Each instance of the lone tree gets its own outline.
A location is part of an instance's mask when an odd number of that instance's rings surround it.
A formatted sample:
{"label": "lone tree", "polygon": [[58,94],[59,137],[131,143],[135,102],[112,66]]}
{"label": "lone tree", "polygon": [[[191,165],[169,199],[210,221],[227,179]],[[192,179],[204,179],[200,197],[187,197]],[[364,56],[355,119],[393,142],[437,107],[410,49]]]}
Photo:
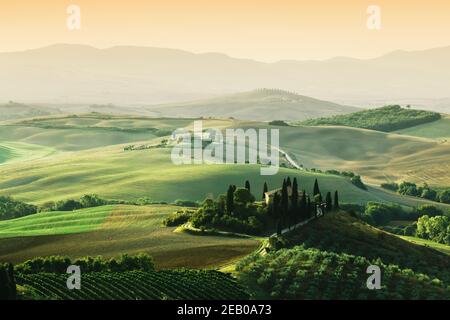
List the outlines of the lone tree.
{"label": "lone tree", "polygon": [[234,210],[234,186],[230,185],[227,191],[226,202],[226,209],[228,214],[231,214]]}
{"label": "lone tree", "polygon": [[332,199],[331,192],[327,192],[326,197],[326,207],[325,207],[327,212],[331,212],[333,208],[332,201]]}
{"label": "lone tree", "polygon": [[336,189],[334,196],[334,209],[337,210],[340,208],[339,205],[339,199],[338,192]]}
{"label": "lone tree", "polygon": [[318,181],[316,178],[315,180],[313,194],[313,196],[319,195],[320,194],[320,190],[319,186]]}
{"label": "lone tree", "polygon": [[269,192],[268,191],[268,186],[266,182],[265,182],[263,187],[263,191],[262,198],[264,201],[265,197],[265,193]]}
{"label": "lone tree", "polygon": [[245,183],[245,187],[250,193],[251,191],[250,183],[247,179]]}

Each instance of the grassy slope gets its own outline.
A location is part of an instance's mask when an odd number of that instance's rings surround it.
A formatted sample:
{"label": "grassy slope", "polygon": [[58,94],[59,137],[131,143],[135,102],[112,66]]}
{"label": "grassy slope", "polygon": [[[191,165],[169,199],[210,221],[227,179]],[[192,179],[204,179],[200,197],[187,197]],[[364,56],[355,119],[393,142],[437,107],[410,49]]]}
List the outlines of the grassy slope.
{"label": "grassy slope", "polygon": [[318,248],[317,249],[349,254],[360,255],[370,259],[380,258],[385,264],[396,264],[403,268],[410,268],[417,272],[425,272],[440,279],[450,281],[450,274],[440,276],[440,270],[449,270],[450,266],[450,256],[443,253],[424,246],[415,244],[370,226],[357,219],[351,217],[346,213],[341,212],[327,215],[324,218],[314,221],[303,228],[293,232],[289,237],[293,244],[300,244],[304,243],[308,247]]}
{"label": "grassy slope", "polygon": [[[24,218],[0,223],[0,234],[12,236],[11,232],[23,232],[20,237],[6,238],[0,239],[0,261],[20,262],[36,256],[59,255],[66,255],[73,258],[89,255],[109,257],[125,253],[147,252],[155,258],[157,266],[161,268],[190,267],[199,268],[216,266],[226,264],[244,256],[255,250],[260,245],[258,241],[250,239],[209,236],[195,236],[184,233],[173,232],[174,228],[167,228],[162,226],[162,220],[168,215],[180,208],[167,205],[153,205],[144,207],[126,206],[110,206],[65,213],[40,214]],[[42,236],[31,236],[38,233]]]}
{"label": "grassy slope", "polygon": [[56,154],[57,152],[54,148],[20,142],[0,142],[0,164],[8,162],[15,162],[30,161],[47,157]]}
{"label": "grassy slope", "polygon": [[274,119],[289,120],[302,120],[333,115],[350,113],[360,110],[359,108],[345,106],[330,102],[315,99],[280,90],[262,89],[248,92],[244,92],[210,99],[148,107],[147,110],[154,112],[161,115],[175,117],[219,117],[226,118],[233,117],[237,119],[244,119],[260,121],[269,121]]}
{"label": "grassy slope", "polygon": [[434,139],[440,139],[442,140],[450,138],[450,116],[445,116],[445,117],[437,121],[420,125],[413,127],[401,130],[396,131],[396,133],[401,134],[420,137]]}
{"label": "grassy slope", "polygon": [[60,110],[48,107],[38,106],[34,106],[16,103],[9,103],[7,104],[0,104],[0,121],[16,119],[21,119],[39,116],[44,116],[61,113]]}
{"label": "grassy slope", "polygon": [[0,238],[7,238],[19,236],[32,236],[58,234],[69,234],[92,231],[108,217],[113,209],[113,206],[105,206],[101,207],[85,209],[74,212],[48,212],[35,214],[16,219],[4,221],[0,221]]}
{"label": "grassy slope", "polygon": [[[450,150],[450,142],[446,142],[394,134],[388,134],[367,130],[344,127],[271,127],[280,129],[280,142],[282,149],[289,152],[299,163],[311,168],[350,170],[362,175],[367,182],[378,183],[389,181],[404,181],[425,182],[436,187],[446,187],[450,185],[450,166],[447,161]],[[51,147],[63,151],[81,150],[123,143],[133,143],[143,140],[149,140],[154,137],[147,133],[136,133],[98,129],[98,127],[116,127],[120,129],[150,127],[168,129],[187,126],[191,127],[192,119],[157,119],[121,116],[87,115],[76,117],[57,117],[38,120],[39,125],[68,126],[77,126],[81,129],[48,129],[33,127],[31,123],[18,122],[15,127],[7,126],[0,126],[0,145],[6,141],[16,141]],[[227,120],[204,120],[204,127],[214,127],[223,128],[231,126],[243,128],[266,128],[268,124]]]}
{"label": "grassy slope", "polygon": [[13,165],[4,165],[0,170],[2,177],[0,184],[0,194],[14,195],[17,199],[37,203],[79,197],[87,193],[95,193],[105,198],[114,199],[137,199],[145,196],[155,200],[170,202],[179,199],[203,200],[207,195],[216,196],[225,192],[227,185],[232,184],[242,186],[247,179],[251,181],[255,196],[260,197],[266,180],[270,188],[279,187],[283,178],[289,176],[298,178],[300,186],[311,193],[314,181],[317,177],[323,193],[339,189],[341,201],[363,203],[370,201],[397,201],[406,205],[413,206],[423,202],[419,199],[399,196],[382,190],[370,192],[359,189],[351,184],[348,179],[338,176],[318,174],[291,169],[281,168],[276,176],[260,176],[260,166],[254,165],[190,165],[174,166],[170,159],[171,148],[152,149],[126,152],[119,145],[93,151],[91,150],[67,155],[63,154],[54,157],[50,160],[35,161],[31,163],[17,163]]}
{"label": "grassy slope", "polygon": [[400,236],[400,238],[401,238],[415,244],[422,245],[442,252],[448,255],[450,255],[450,246],[432,241],[419,238],[415,237],[404,236]]}
{"label": "grassy slope", "polygon": [[[426,181],[429,185],[446,187],[450,185],[450,164],[449,160],[450,148],[450,142],[445,142],[390,133],[384,133],[371,130],[343,127],[300,127],[272,127],[280,129],[280,146],[295,158],[298,164],[302,164],[308,168],[350,170],[362,175],[365,181],[377,184],[388,181],[411,181],[421,183]],[[245,127],[253,127],[262,128],[267,126],[261,124],[253,123],[241,124]]]}

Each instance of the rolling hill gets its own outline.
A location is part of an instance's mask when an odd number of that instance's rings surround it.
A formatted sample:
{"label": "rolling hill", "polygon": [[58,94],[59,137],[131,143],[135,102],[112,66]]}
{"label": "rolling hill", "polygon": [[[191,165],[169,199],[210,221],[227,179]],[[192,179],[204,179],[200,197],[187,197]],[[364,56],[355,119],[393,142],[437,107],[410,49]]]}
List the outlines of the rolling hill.
{"label": "rolling hill", "polygon": [[383,105],[400,99],[406,104],[415,99],[448,99],[448,80],[450,76],[450,47],[437,48],[421,51],[397,51],[377,58],[365,60],[341,57],[323,61],[283,61],[268,63],[234,58],[216,53],[194,54],[186,51],[158,48],[122,46],[105,49],[98,49],[88,46],[59,44],[37,49],[0,54],[0,69],[5,71],[0,75],[0,95],[4,99],[29,102],[103,104],[111,103],[132,105],[165,103],[207,98],[212,96],[252,90],[256,88],[282,88],[289,91],[300,92],[304,95],[351,105]]}
{"label": "rolling hill", "polygon": [[146,109],[154,113],[158,116],[165,116],[185,118],[201,117],[226,118],[232,118],[244,120],[263,121],[269,121],[274,119],[285,120],[303,120],[325,116],[344,114],[358,111],[360,109],[353,107],[341,105],[327,101],[323,101],[281,90],[266,89],[257,90],[190,102],[169,104],[147,107]]}
{"label": "rolling hill", "polygon": [[[0,126],[1,137],[4,141],[0,140],[2,158],[9,161],[0,166],[0,194],[10,194],[22,200],[40,203],[50,200],[60,200],[69,197],[77,198],[86,193],[95,193],[109,199],[135,199],[147,196],[158,201],[173,201],[177,199],[201,200],[208,194],[217,195],[224,192],[227,185],[231,183],[241,185],[248,177],[254,186],[254,190],[261,190],[266,179],[270,188],[278,186],[284,175],[297,175],[305,182],[301,185],[308,190],[317,176],[332,192],[335,184],[343,193],[344,201],[362,202],[372,200],[398,201],[407,205],[417,205],[425,200],[399,196],[372,186],[369,193],[356,188],[343,177],[283,168],[277,177],[260,177],[259,166],[245,165],[208,165],[174,166],[170,159],[171,148],[155,148],[146,150],[124,151],[124,147],[130,144],[158,144],[163,137],[155,138],[153,134],[138,132],[142,128],[151,127],[169,131],[176,127],[191,127],[193,119],[159,119],[126,117],[120,116],[89,115],[74,117],[60,117],[21,122],[10,126]],[[439,141],[360,129],[341,127],[274,127],[264,123],[229,120],[204,120],[204,127],[275,128],[280,129],[280,145],[296,162],[310,168],[349,170],[361,174],[366,182],[406,181],[426,182],[432,185],[445,187],[450,185],[447,161],[450,144]],[[128,143],[115,145],[121,141]]]}
{"label": "rolling hill", "polygon": [[23,104],[12,102],[7,103],[9,104],[0,104],[0,121],[19,119],[29,118],[42,116],[46,116],[55,114],[59,114],[62,112],[58,109],[49,107],[37,106]]}
{"label": "rolling hill", "polygon": [[441,119],[441,115],[438,113],[419,110],[414,110],[395,105],[393,106],[387,106],[379,108],[361,111],[345,115],[341,115],[304,121],[299,123],[300,125],[321,126],[327,125],[336,126],[346,126],[380,131],[385,132],[391,132],[437,121]]}
{"label": "rolling hill", "polygon": [[[236,273],[241,283],[249,287],[254,298],[267,299],[363,299],[450,299],[450,291],[448,285],[450,281],[450,255],[403,240],[398,237],[372,227],[343,211],[330,213],[284,235],[276,241],[272,241],[273,245],[267,254],[253,254],[240,261],[236,267]],[[371,265],[379,266],[381,271],[381,290],[367,290],[367,268]]]}
{"label": "rolling hill", "polygon": [[[450,167],[448,159],[450,152],[450,142],[422,138],[355,128],[334,126],[312,127],[303,126],[291,127],[271,127],[280,129],[280,147],[286,152],[299,164],[303,164],[306,168],[333,169],[354,171],[362,176],[366,182],[377,184],[395,181],[412,181],[420,184],[424,182],[439,187],[448,187],[450,183]],[[267,127],[267,125],[255,123],[241,123],[240,126],[244,128],[260,128]]]}
{"label": "rolling hill", "polygon": [[408,128],[396,131],[396,133],[401,134],[413,136],[433,139],[446,140],[450,138],[450,115],[443,115],[443,118],[437,121],[432,122],[423,124]]}
{"label": "rolling hill", "polygon": [[168,205],[157,205],[137,207],[120,205],[100,207],[70,212],[57,212],[41,213],[17,219],[0,222],[0,261],[21,262],[37,256],[66,255],[72,258],[87,256],[115,257],[125,252],[129,254],[143,252],[149,253],[154,259],[158,268],[176,268],[180,267],[207,268],[229,263],[257,249],[259,242],[253,239],[210,236],[195,236],[184,233],[173,232],[175,228],[163,227],[162,222],[165,217],[181,208]]}

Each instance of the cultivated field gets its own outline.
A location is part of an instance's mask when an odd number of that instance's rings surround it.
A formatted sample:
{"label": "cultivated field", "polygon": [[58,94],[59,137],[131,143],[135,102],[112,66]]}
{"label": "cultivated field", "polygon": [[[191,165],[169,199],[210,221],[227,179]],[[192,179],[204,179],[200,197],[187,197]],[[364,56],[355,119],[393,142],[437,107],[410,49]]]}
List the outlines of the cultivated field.
{"label": "cultivated field", "polygon": [[397,131],[396,133],[407,135],[420,137],[433,139],[446,140],[450,138],[450,116],[444,116],[443,118],[437,121],[430,123],[424,124],[409,128]]}
{"label": "cultivated field", "polygon": [[260,242],[250,239],[213,236],[196,236],[185,233],[173,232],[175,228],[162,227],[162,221],[166,216],[181,208],[167,205],[137,206],[110,206],[88,209],[72,212],[62,212],[42,213],[18,219],[0,222],[0,261],[20,262],[37,256],[64,255],[74,258],[90,255],[95,256],[100,255],[106,258],[126,253],[130,254],[142,252],[149,253],[155,260],[157,268],[175,268],[180,267],[209,268],[227,264],[250,253],[258,248]]}

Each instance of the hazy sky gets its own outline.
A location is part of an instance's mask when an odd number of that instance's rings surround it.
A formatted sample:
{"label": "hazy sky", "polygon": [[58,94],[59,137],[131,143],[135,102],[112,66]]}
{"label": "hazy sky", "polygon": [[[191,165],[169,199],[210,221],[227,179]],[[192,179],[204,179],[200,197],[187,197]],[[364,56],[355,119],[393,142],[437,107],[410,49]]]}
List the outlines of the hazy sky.
{"label": "hazy sky", "polygon": [[[285,59],[324,59],[336,56],[347,56],[364,58],[373,57],[398,49],[417,50],[450,45],[450,0],[442,0],[254,0],[85,0],[0,0],[0,51],[13,51],[34,48],[56,43],[75,43],[88,44],[102,48],[117,45],[138,45],[177,48],[195,52],[221,52],[232,56],[269,61]],[[66,26],[67,8],[71,3],[81,7],[81,31],[69,31]],[[381,10],[382,30],[369,30],[366,26],[368,5],[378,5]]]}

